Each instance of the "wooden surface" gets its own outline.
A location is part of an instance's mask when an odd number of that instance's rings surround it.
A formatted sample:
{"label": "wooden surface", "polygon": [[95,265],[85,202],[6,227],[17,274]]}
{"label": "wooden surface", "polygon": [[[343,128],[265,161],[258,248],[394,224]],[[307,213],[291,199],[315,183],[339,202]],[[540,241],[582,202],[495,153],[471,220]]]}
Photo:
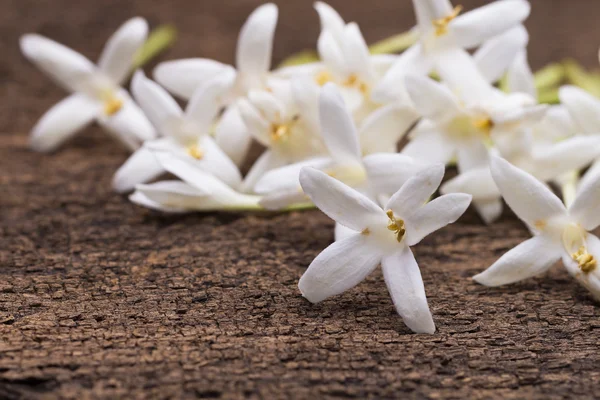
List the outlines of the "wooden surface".
{"label": "wooden surface", "polygon": [[[600,309],[559,265],[547,275],[505,288],[489,289],[474,284],[469,277],[490,265],[499,256],[529,235],[510,212],[488,229],[471,210],[460,222],[429,237],[415,248],[438,331],[435,335],[412,335],[396,314],[379,270],[354,290],[315,306],[302,299],[295,285],[308,264],[332,239],[332,222],[318,211],[268,216],[215,214],[167,217],[136,207],[108,188],[112,174],[127,155],[97,128],[91,128],[55,155],[39,155],[27,150],[27,132],[41,114],[64,95],[18,54],[17,37],[26,31],[40,32],[96,58],[107,36],[127,17],[145,15],[153,25],[172,21],[180,30],[180,40],[163,59],[204,55],[231,63],[237,31],[258,0],[67,1],[1,0],[0,5],[0,233],[0,398],[127,398],[343,398],[350,397],[550,399],[600,397]],[[531,57],[534,68],[569,55],[589,66],[597,66],[600,6],[588,0],[538,1],[529,25],[532,37]],[[412,26],[412,11],[408,0],[331,1],[348,20],[357,20],[371,42]],[[274,59],[315,44],[319,23],[309,1],[278,1],[282,8]],[[467,9],[483,2],[466,1]]]}

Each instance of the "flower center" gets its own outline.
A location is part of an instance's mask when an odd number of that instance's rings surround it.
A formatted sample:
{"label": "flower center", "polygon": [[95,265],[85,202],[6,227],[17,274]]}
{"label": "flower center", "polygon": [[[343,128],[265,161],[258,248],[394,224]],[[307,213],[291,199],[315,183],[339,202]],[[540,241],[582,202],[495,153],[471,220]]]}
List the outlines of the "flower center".
{"label": "flower center", "polygon": [[563,230],[563,244],[566,251],[570,254],[572,259],[577,262],[579,267],[583,273],[587,274],[595,270],[597,266],[597,261],[593,255],[588,252],[585,238],[587,234],[583,228],[577,224],[571,223]]}
{"label": "flower center", "polygon": [[289,122],[285,123],[272,123],[270,130],[270,137],[273,142],[279,142],[288,140],[292,132],[293,127],[298,121],[300,117],[296,114]]}
{"label": "flower center", "polygon": [[489,136],[494,125],[493,121],[488,117],[483,117],[481,118],[476,118],[472,120],[472,125],[477,129],[482,132],[487,136]]}
{"label": "flower center", "polygon": [[597,262],[594,256],[588,253],[586,248],[583,246],[578,249],[579,250],[571,255],[574,261],[578,262],[579,267],[583,273],[587,274],[593,271],[597,267]]}
{"label": "flower center", "polygon": [[433,25],[435,29],[435,35],[438,37],[442,36],[448,33],[448,27],[449,23],[453,20],[459,15],[463,8],[461,5],[457,5],[451,12],[450,14],[446,16],[432,21]]}
{"label": "flower center", "polygon": [[112,116],[119,112],[122,108],[124,104],[124,102],[120,99],[114,96],[111,97],[104,101],[104,113],[108,116]]}
{"label": "flower center", "polygon": [[204,152],[198,144],[193,144],[187,147],[187,153],[192,157],[197,160],[201,160],[204,156]]}
{"label": "flower center", "polygon": [[367,95],[370,91],[369,87],[365,82],[361,81],[357,75],[353,74],[348,77],[348,78],[343,84],[344,86],[357,88],[363,95]]}
{"label": "flower center", "polygon": [[327,71],[323,70],[316,75],[315,79],[316,83],[320,86],[323,86],[333,80],[333,76]]}
{"label": "flower center", "polygon": [[405,222],[401,219],[397,219],[394,215],[392,210],[388,210],[386,213],[389,219],[389,222],[386,228],[394,233],[398,242],[401,242],[405,236],[406,232],[405,226]]}

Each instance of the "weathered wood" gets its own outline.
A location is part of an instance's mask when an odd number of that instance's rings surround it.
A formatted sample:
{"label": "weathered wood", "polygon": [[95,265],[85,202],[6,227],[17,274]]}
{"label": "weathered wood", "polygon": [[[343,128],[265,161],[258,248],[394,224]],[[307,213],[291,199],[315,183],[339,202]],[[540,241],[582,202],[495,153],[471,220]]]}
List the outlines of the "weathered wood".
{"label": "weathered wood", "polygon": [[[131,205],[125,198],[110,192],[111,174],[127,155],[94,127],[55,155],[40,155],[28,151],[26,133],[41,113],[62,96],[58,90],[20,57],[16,44],[20,33],[37,30],[96,58],[107,36],[125,19],[136,14],[147,16],[152,23],[173,22],[180,28],[180,41],[166,57],[174,58],[204,55],[231,62],[238,28],[257,0],[154,1],[112,0],[97,2],[3,0],[0,15],[0,131],[0,198],[0,398],[282,398],[387,397],[481,399],[600,397],[599,344],[600,312],[587,293],[558,266],[547,275],[505,288],[489,289],[474,284],[469,277],[491,264],[497,257],[529,235],[509,211],[499,223],[486,228],[472,211],[455,225],[428,237],[415,248],[438,331],[432,336],[411,334],[396,314],[379,271],[354,290],[315,307],[303,299],[297,289],[297,280],[315,255],[332,241],[332,223],[318,211],[266,216],[217,214],[167,217]],[[586,0],[538,2],[531,21],[533,65],[537,67],[569,54],[595,67],[600,7]],[[359,20],[368,39],[376,40],[411,26],[413,19],[409,1],[381,0],[376,2],[333,0],[348,20]],[[309,0],[292,2],[280,2],[282,23],[275,48],[275,59],[313,45],[319,26]]]}

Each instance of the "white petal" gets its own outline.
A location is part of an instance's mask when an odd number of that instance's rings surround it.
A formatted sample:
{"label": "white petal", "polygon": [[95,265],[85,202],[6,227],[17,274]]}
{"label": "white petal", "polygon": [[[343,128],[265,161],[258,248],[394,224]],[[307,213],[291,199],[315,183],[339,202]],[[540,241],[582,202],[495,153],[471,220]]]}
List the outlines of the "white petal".
{"label": "white petal", "polygon": [[398,216],[404,219],[408,218],[427,202],[429,198],[438,188],[443,178],[445,170],[444,165],[438,164],[426,168],[418,173],[407,181],[392,197],[386,206],[386,210],[392,210]]}
{"label": "white petal", "polygon": [[350,73],[350,66],[346,62],[343,51],[340,45],[336,40],[332,32],[328,31],[323,31],[318,38],[317,47],[320,58],[330,71],[342,78],[347,77]]}
{"label": "white petal", "polygon": [[317,256],[300,279],[298,286],[303,296],[313,303],[318,303],[328,298],[342,293],[352,288],[361,282],[377,267],[381,260],[381,255],[377,248],[369,243],[369,237],[361,234],[355,234],[350,237],[333,243]]}
{"label": "white petal", "polygon": [[420,163],[408,156],[400,154],[384,153],[377,153],[365,157],[363,160],[368,177],[368,181],[375,193],[384,193],[391,194],[397,191],[412,177],[429,166],[428,164]]}
{"label": "white petal", "polygon": [[263,177],[258,181],[254,188],[257,193],[265,194],[283,191],[291,191],[303,192],[299,182],[300,171],[305,167],[311,167],[323,170],[332,165],[334,161],[329,158],[323,157],[306,160],[271,170],[265,173]]}
{"label": "white petal", "polygon": [[435,68],[441,78],[455,95],[467,104],[477,104],[487,101],[495,96],[495,90],[485,78],[478,68],[472,57],[464,50],[457,48],[451,48],[440,52],[436,52],[435,59]]}
{"label": "white petal", "polygon": [[495,82],[501,79],[504,74],[509,68],[516,61],[517,55],[522,54],[528,42],[528,34],[525,28],[521,25],[507,31],[503,34],[497,36],[485,42],[474,54],[474,59],[480,71],[489,82]]}
{"label": "white petal", "polygon": [[600,174],[595,179],[585,186],[579,191],[574,202],[570,207],[569,212],[587,231],[591,231],[597,228],[600,224]]}
{"label": "white petal", "polygon": [[335,224],[334,233],[334,239],[335,241],[339,241],[355,235],[356,233],[357,232],[341,224],[337,223]]}
{"label": "white petal", "polygon": [[292,205],[301,204],[311,205],[310,199],[299,189],[294,190],[287,190],[271,193],[264,196],[258,204],[267,210],[276,211],[281,210]]}
{"label": "white petal", "polygon": [[138,185],[136,191],[129,196],[130,201],[141,206],[155,210],[172,213],[182,213],[192,211],[197,203],[202,200],[203,195],[198,190],[183,182],[179,181],[163,181],[148,185]]}
{"label": "white petal", "polygon": [[503,203],[500,196],[498,199],[490,200],[473,200],[472,204],[477,211],[480,216],[485,224],[489,225],[499,219],[502,213],[503,209]]}
{"label": "white petal", "polygon": [[218,145],[232,160],[238,166],[242,164],[246,157],[252,142],[252,138],[248,131],[236,105],[234,104],[227,108],[216,127],[216,141]]}
{"label": "white petal", "polygon": [[126,22],[110,37],[105,46],[98,63],[98,67],[102,71],[117,84],[121,84],[126,79],[130,72],[136,53],[144,43],[147,37],[148,31],[148,24],[143,18],[137,17],[131,19]]}
{"label": "white petal", "polygon": [[509,66],[507,78],[508,87],[511,92],[519,92],[528,94],[534,98],[538,97],[537,89],[535,85],[534,76],[527,60],[527,53],[523,49],[516,57],[512,64]]}
{"label": "white petal", "polygon": [[242,178],[239,170],[233,162],[219,147],[211,137],[207,136],[203,136],[200,140],[199,144],[200,150],[204,153],[202,158],[199,160],[195,160],[191,161],[202,170],[210,173],[229,186],[235,189],[240,186]]}
{"label": "white petal", "polygon": [[134,75],[131,85],[131,89],[133,96],[148,118],[159,131],[164,135],[170,134],[166,128],[171,121],[182,117],[182,110],[175,100],[160,86],[146,77],[142,71],[138,70]]}
{"label": "white petal", "polygon": [[363,154],[370,154],[384,152],[396,152],[398,143],[408,132],[410,127],[415,124],[419,117],[412,109],[405,107],[399,107],[393,104],[378,109],[370,114],[364,119],[359,132],[361,146]]}
{"label": "white petal", "polygon": [[413,4],[417,18],[418,23],[423,33],[431,29],[432,21],[438,19],[442,18],[448,15],[452,12],[452,6],[449,0],[413,0]]}
{"label": "white petal", "polygon": [[228,67],[221,73],[200,86],[195,91],[186,108],[185,113],[186,118],[193,121],[201,132],[209,132],[211,127],[215,120],[224,103],[224,98],[231,89],[235,79],[235,69]]}
{"label": "white petal", "polygon": [[245,75],[256,79],[260,79],[270,70],[273,43],[273,39],[278,17],[278,10],[276,4],[268,3],[259,7],[251,13],[241,30],[238,40],[236,59],[236,63],[239,71]]}
{"label": "white petal", "polygon": [[447,225],[455,222],[462,216],[469,206],[472,199],[472,195],[461,193],[454,193],[441,196],[433,200],[422,207],[405,220],[407,233],[406,240],[407,246],[413,246],[420,242],[423,238]]}
{"label": "white petal", "polygon": [[190,99],[193,95],[195,90],[231,67],[222,63],[213,60],[200,58],[193,58],[191,59],[186,59],[163,62],[156,67],[153,73],[154,79],[172,93],[184,99]]}
{"label": "white petal", "polygon": [[32,130],[30,140],[30,145],[32,149],[42,152],[46,152],[53,151],[65,141],[83,129],[95,119],[99,112],[99,106],[84,95],[80,94],[74,94],[62,100],[45,113]]}
{"label": "white petal", "polygon": [[144,141],[156,138],[156,131],[141,109],[129,98],[125,98],[124,103],[120,110],[115,114],[111,116],[101,114],[98,120],[99,124],[112,133],[129,148],[135,151]]}
{"label": "white petal", "polygon": [[505,254],[490,267],[485,271],[473,277],[474,280],[483,285],[495,287],[520,281],[540,274],[546,271],[555,263],[560,259],[562,245],[554,242],[548,237],[542,235],[536,236],[520,244]]}
{"label": "white petal", "polygon": [[382,267],[385,281],[397,311],[402,318],[404,322],[413,332],[434,334],[435,330],[435,325],[428,305],[423,282],[419,267],[409,247],[404,245],[403,249],[392,255],[383,258]]}
{"label": "white petal", "polygon": [[275,122],[285,117],[285,111],[282,102],[269,92],[264,90],[251,90],[248,95],[248,99],[261,115],[269,121]]}
{"label": "white petal", "polygon": [[373,71],[371,67],[371,62],[369,48],[361,32],[359,27],[356,23],[352,22],[345,27],[345,39],[343,43],[345,59],[352,67],[353,72],[365,80],[370,80],[373,75]]}
{"label": "white petal", "polygon": [[559,92],[560,101],[568,110],[572,117],[583,131],[578,133],[596,133],[600,131],[600,101],[591,94],[580,88],[573,86],[562,86]]}
{"label": "white petal", "polygon": [[550,189],[531,175],[524,171],[512,165],[508,161],[492,155],[490,162],[492,175],[506,202],[519,218],[532,227],[543,223],[552,217],[565,214],[566,210],[560,199],[550,191]]}
{"label": "white petal", "polygon": [[314,203],[318,208],[332,219],[358,232],[362,232],[376,222],[385,223],[387,217],[381,208],[371,200],[359,192],[347,186],[339,181],[316,169],[309,167],[304,167],[300,173],[300,182],[305,194],[309,196]]}
{"label": "white petal", "polygon": [[322,133],[325,144],[332,157],[338,162],[351,164],[360,163],[361,157],[361,151],[357,132],[352,117],[347,109],[343,100],[336,86],[330,83],[324,86],[321,93],[319,106],[320,112],[320,120]]}
{"label": "white petal", "polygon": [[152,150],[145,147],[141,147],[131,155],[127,161],[118,169],[113,178],[112,186],[114,190],[120,193],[128,192],[134,189],[137,184],[148,182],[158,177],[165,171],[158,162]]}
{"label": "white petal", "polygon": [[600,136],[579,136],[563,140],[553,145],[545,147],[538,152],[533,152],[531,160],[536,169],[534,175],[539,179],[545,181],[557,178],[560,175],[570,171],[582,169],[600,156]]}
{"label": "white petal", "polygon": [[428,118],[436,122],[441,123],[447,122],[461,113],[458,101],[459,101],[449,89],[443,85],[427,77],[411,75],[406,77],[405,82],[406,87],[415,108],[423,117]]}
{"label": "white petal", "polygon": [[444,165],[449,163],[456,154],[457,151],[456,144],[445,135],[437,131],[433,130],[420,133],[413,138],[402,150],[402,154],[409,156],[417,161],[432,164],[442,163]]}
{"label": "white petal", "polygon": [[[242,186],[242,191],[247,192],[252,192],[258,181],[268,172],[284,165],[284,160],[277,156],[277,154],[270,150],[266,150],[254,163],[245,177]],[[297,174],[294,181],[298,182],[298,176]]]}
{"label": "white petal", "polygon": [[482,141],[476,138],[463,141],[458,149],[457,159],[458,163],[458,169],[460,173],[476,168],[484,167],[488,165],[488,151]]}
{"label": "white petal", "polygon": [[327,4],[318,0],[314,5],[314,7],[318,14],[320,19],[321,26],[321,30],[331,31],[334,36],[339,38],[343,37],[344,30],[346,25],[344,21],[337,11]]}
{"label": "white petal", "polygon": [[578,193],[583,191],[591,185],[595,185],[598,179],[600,179],[600,161],[596,160],[588,170],[580,181],[578,188]]}
{"label": "white petal", "polygon": [[373,90],[371,97],[374,101],[381,103],[388,103],[397,101],[404,105],[410,104],[410,100],[406,91],[404,84],[404,79],[408,74],[413,75],[419,74],[426,75],[430,72],[433,66],[432,60],[423,50],[421,44],[417,44],[412,46],[400,55],[391,67]]}
{"label": "white petal", "polygon": [[475,47],[481,44],[486,40],[500,34],[522,22],[528,17],[531,8],[528,2],[523,0],[500,0],[473,10],[457,17],[451,24],[451,30],[460,46],[467,48]]}
{"label": "white petal", "polygon": [[20,42],[21,50],[25,56],[51,78],[68,91],[75,92],[79,90],[78,80],[83,77],[95,74],[97,70],[95,66],[85,57],[79,53],[65,46],[45,37],[35,34],[28,34],[21,37]]}
{"label": "white petal", "polygon": [[440,189],[441,194],[456,193],[467,193],[472,195],[475,200],[496,200],[501,198],[501,194],[492,177],[490,169],[487,167],[483,167],[470,170],[460,174],[454,178],[444,183]]}

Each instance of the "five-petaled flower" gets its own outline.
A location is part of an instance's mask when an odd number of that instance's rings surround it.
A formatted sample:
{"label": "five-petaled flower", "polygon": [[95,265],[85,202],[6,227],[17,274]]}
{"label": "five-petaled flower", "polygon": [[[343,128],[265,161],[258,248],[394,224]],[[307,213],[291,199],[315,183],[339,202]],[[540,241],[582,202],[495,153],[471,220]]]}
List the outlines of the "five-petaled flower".
{"label": "five-petaled flower", "polygon": [[455,221],[463,214],[470,204],[471,196],[466,194],[456,194],[444,195],[428,203],[426,202],[439,186],[444,174],[444,165],[434,165],[420,172],[409,180],[394,194],[383,208],[359,192],[318,170],[308,167],[302,169],[300,179],[304,191],[322,211],[337,222],[354,231],[351,235],[337,241],[324,250],[311,264],[299,282],[299,289],[309,301],[316,303],[343,292],[357,285],[381,263],[384,278],[398,312],[411,330],[420,333],[434,333],[435,326],[428,306],[420,270],[410,248],[420,242],[425,236]]}
{"label": "five-petaled flower", "polygon": [[23,54],[62,87],[73,94],[51,108],[40,120],[32,130],[31,139],[31,147],[39,151],[51,151],[95,120],[131,150],[137,149],[143,141],[154,138],[156,133],[153,127],[144,114],[120,85],[126,80],[131,70],[135,54],[145,41],[148,29],[146,21],[141,18],[133,18],[125,23],[108,41],[96,66],[84,56],[52,40],[36,34],[27,34],[22,37],[20,43]]}
{"label": "five-petaled flower", "polygon": [[474,277],[476,281],[487,286],[498,286],[515,282],[543,273],[561,258],[568,272],[592,293],[596,298],[600,300],[600,272],[598,268],[598,260],[600,256],[600,238],[589,232],[600,226],[600,176],[581,188],[573,204],[567,209],[562,202],[549,188],[529,174],[515,167],[502,158],[494,157],[491,161],[492,175],[506,202],[521,220],[525,222],[535,236],[522,243],[504,255],[488,269]]}

